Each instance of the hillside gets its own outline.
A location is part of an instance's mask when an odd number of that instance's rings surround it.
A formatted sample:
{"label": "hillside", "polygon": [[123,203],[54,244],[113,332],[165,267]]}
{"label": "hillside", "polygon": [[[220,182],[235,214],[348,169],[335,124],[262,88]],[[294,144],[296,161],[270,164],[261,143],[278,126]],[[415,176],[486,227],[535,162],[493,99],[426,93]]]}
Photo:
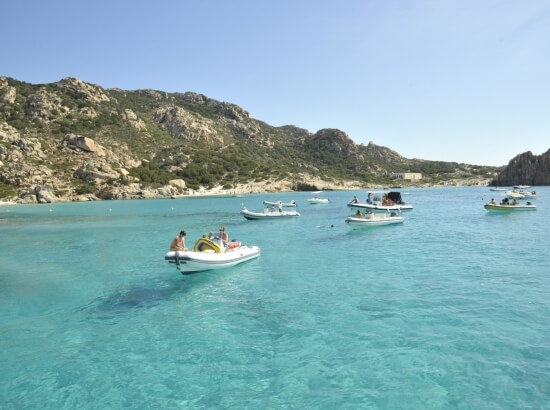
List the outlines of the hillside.
{"label": "hillside", "polygon": [[0,76],[0,199],[21,202],[50,202],[54,201],[167,197],[208,192],[248,192],[266,190],[303,190],[356,188],[394,184],[392,172],[422,172],[424,184],[453,183],[465,182],[483,184],[495,177],[497,169],[493,167],[404,158],[391,149],[371,143],[366,146],[354,143],[345,132],[335,129],[323,129],[314,133],[294,126],[275,127],[254,118],[244,109],[231,103],[217,101],[193,92],[173,93],[151,90],[126,91],[119,89],[106,89],[71,77],[49,84],[32,84]]}

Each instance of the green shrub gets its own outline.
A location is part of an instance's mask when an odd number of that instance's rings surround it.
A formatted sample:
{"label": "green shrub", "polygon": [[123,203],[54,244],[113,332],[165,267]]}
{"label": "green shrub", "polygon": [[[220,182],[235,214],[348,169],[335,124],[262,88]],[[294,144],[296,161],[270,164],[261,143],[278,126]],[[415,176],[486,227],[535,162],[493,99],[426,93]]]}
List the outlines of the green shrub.
{"label": "green shrub", "polygon": [[14,187],[10,185],[4,184],[0,182],[0,198],[5,198],[16,197],[17,193]]}

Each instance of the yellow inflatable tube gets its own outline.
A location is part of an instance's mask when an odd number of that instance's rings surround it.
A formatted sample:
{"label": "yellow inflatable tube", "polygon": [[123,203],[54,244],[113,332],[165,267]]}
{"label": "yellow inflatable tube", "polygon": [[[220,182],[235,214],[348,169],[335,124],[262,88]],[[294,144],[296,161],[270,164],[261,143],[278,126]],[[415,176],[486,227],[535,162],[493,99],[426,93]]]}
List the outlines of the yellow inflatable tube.
{"label": "yellow inflatable tube", "polygon": [[222,251],[219,244],[205,237],[201,237],[195,244],[194,247],[194,251],[199,252],[209,251],[213,251],[216,253],[221,253]]}

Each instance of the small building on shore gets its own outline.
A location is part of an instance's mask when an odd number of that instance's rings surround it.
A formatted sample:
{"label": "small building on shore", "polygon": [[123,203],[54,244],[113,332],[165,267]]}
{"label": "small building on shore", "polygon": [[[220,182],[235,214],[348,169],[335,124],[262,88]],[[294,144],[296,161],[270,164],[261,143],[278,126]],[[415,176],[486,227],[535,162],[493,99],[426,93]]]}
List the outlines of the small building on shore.
{"label": "small building on shore", "polygon": [[406,172],[404,173],[392,173],[392,177],[395,179],[399,180],[418,181],[422,179],[422,174],[420,173]]}

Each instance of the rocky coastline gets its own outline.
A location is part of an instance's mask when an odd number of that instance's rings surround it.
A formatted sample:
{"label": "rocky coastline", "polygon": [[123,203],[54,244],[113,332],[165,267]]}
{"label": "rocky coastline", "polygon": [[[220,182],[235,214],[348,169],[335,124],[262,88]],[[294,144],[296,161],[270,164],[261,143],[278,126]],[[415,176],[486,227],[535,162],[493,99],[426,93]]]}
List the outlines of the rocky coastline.
{"label": "rocky coastline", "polygon": [[[174,199],[199,196],[207,196],[220,197],[252,194],[292,192],[296,192],[296,181],[286,180],[272,181],[251,182],[244,184],[239,184],[230,189],[224,189],[221,185],[212,188],[188,189],[175,189],[171,185],[159,188],[150,188],[137,183],[132,186],[126,186],[124,190],[117,189],[111,193],[111,198],[101,197],[91,194],[62,197],[55,196],[48,186],[40,186],[39,194],[36,194],[36,198],[29,196],[13,199],[0,199],[0,206],[45,203],[72,202],[81,202],[115,200],[166,199],[170,198]],[[366,185],[357,181],[341,181],[337,183],[329,182],[314,178],[308,178],[304,176],[301,181],[302,186],[311,186],[311,191],[320,190],[332,191],[390,189],[401,189],[384,185]],[[406,188],[413,188],[475,186],[488,186],[490,181],[486,179],[458,179],[439,184],[407,184]]]}

